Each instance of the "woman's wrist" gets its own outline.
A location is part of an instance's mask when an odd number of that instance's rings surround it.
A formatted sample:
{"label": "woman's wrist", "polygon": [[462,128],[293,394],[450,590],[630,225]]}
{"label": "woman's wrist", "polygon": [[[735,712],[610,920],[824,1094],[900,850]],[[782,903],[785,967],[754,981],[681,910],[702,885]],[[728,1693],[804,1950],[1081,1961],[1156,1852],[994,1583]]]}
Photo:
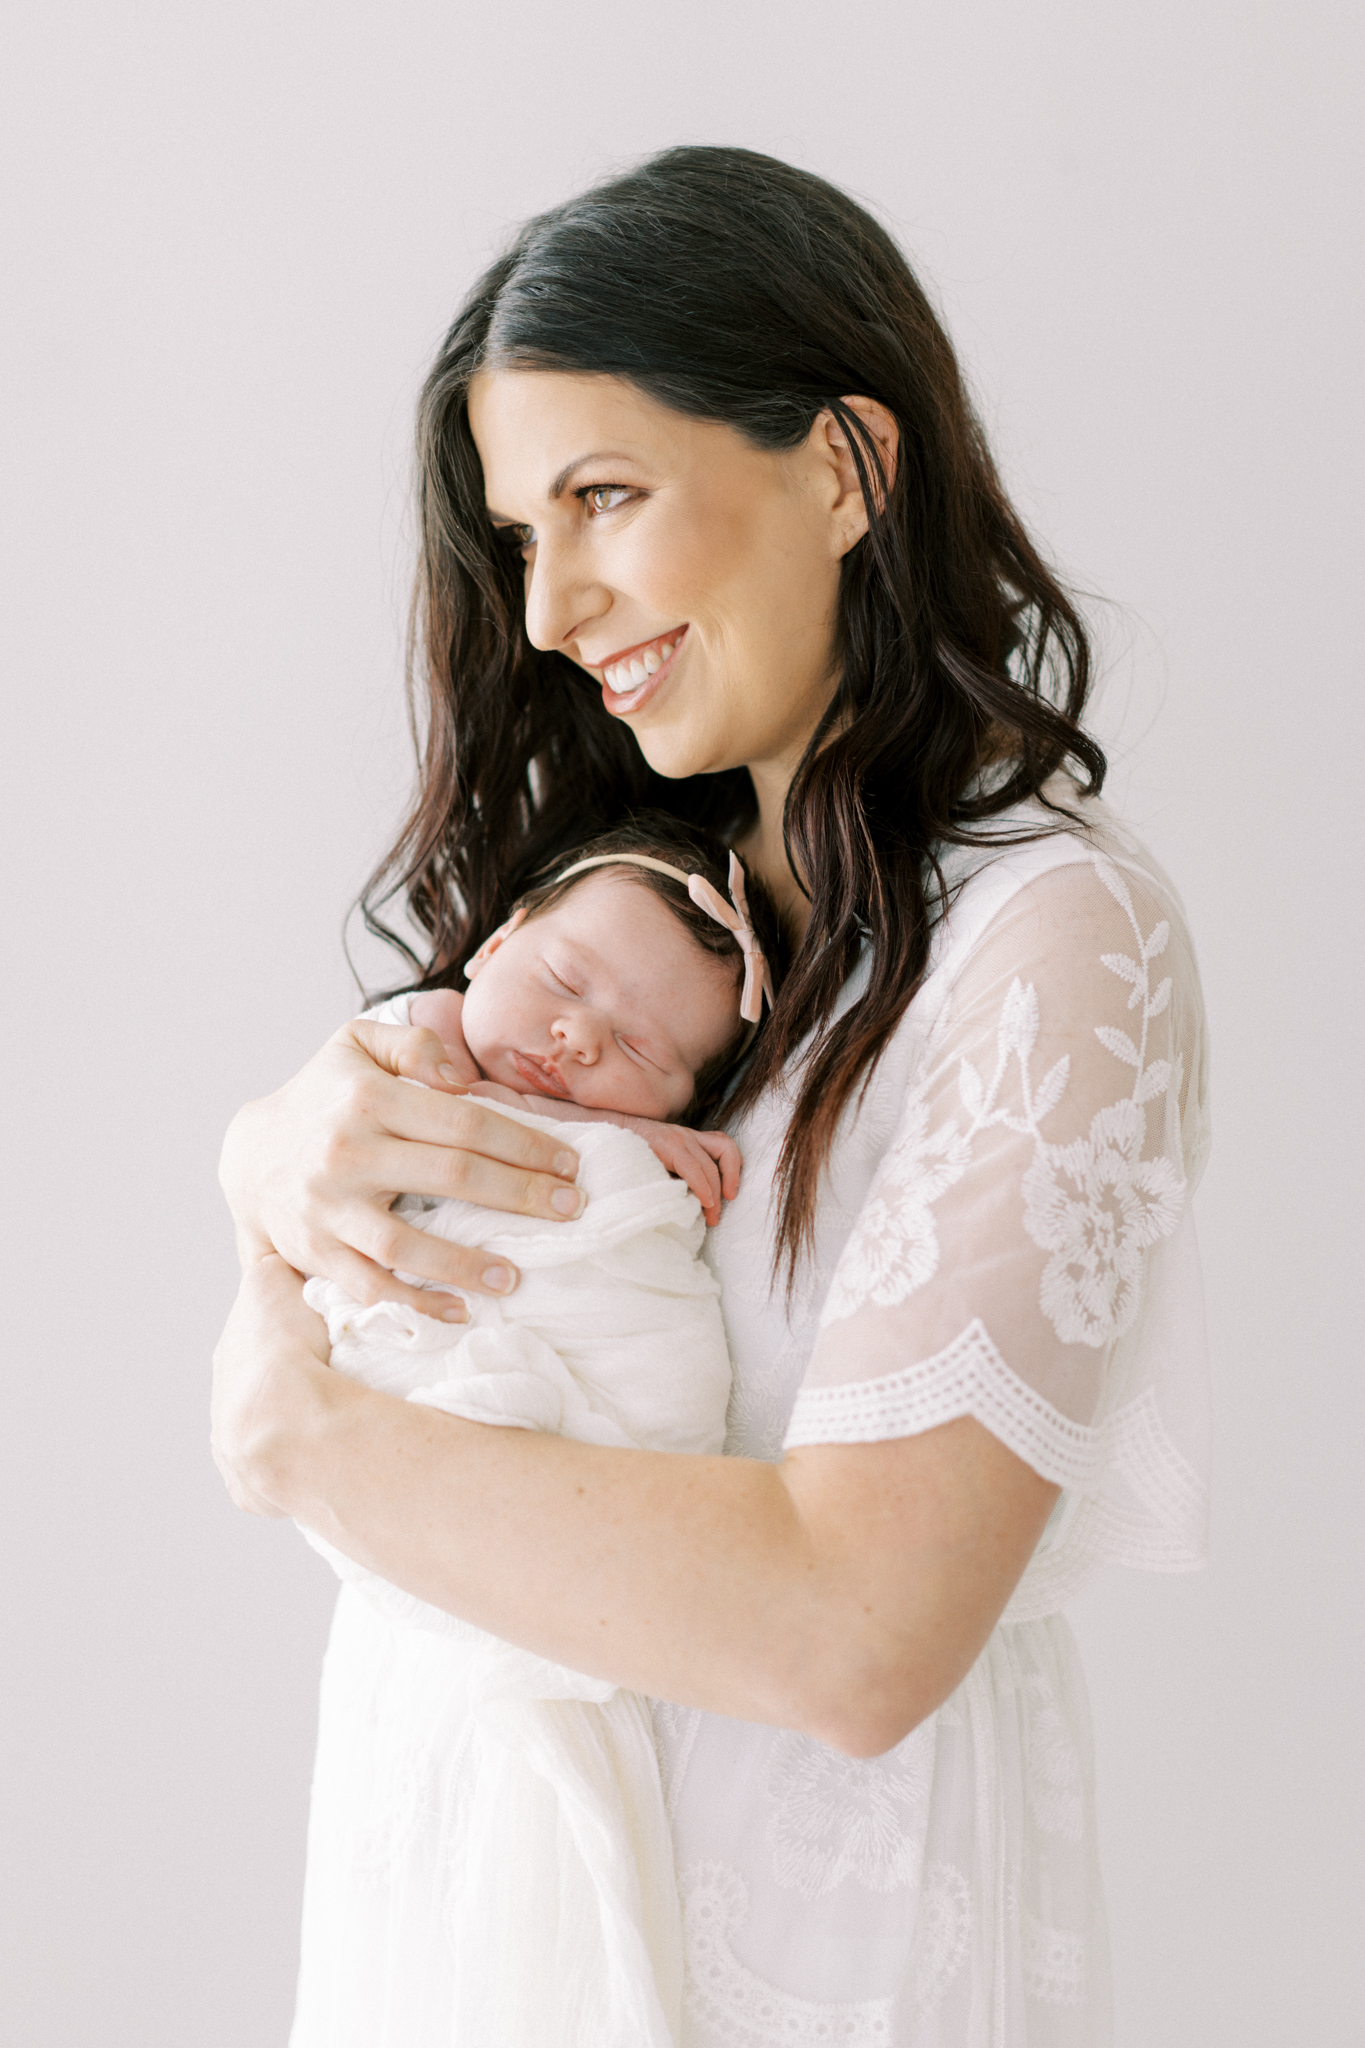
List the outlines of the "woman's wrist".
{"label": "woman's wrist", "polygon": [[273,1254],[249,1264],[213,1360],[212,1449],[234,1500],[242,1507],[263,1515],[294,1515],[316,1489],[318,1472],[328,1464],[328,1450],[352,1401],[364,1398],[364,1389],[330,1370],[325,1325],[302,1301],[302,1279],[283,1259]]}
{"label": "woman's wrist", "polygon": [[363,1400],[365,1390],[343,1376],[300,1356],[280,1363],[263,1386],[261,1408],[238,1437],[237,1465],[255,1495],[268,1502],[275,1513],[306,1520],[326,1495],[325,1474],[337,1465],[336,1445],[345,1432],[352,1403]]}

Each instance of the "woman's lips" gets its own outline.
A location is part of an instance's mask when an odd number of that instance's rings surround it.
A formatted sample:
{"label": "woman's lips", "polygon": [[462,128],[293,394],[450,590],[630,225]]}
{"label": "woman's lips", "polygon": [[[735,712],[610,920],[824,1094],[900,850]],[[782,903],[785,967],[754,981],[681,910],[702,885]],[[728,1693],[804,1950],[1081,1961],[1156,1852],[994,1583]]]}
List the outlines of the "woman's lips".
{"label": "woman's lips", "polygon": [[[605,707],[613,716],[628,716],[643,707],[670,675],[687,638],[689,628],[685,626],[679,630],[657,636],[655,640],[603,664],[602,694]],[[618,674],[633,663],[647,667],[647,656],[661,656],[665,645],[671,650],[654,669],[624,691],[616,689],[606,680],[608,672]]]}
{"label": "woman's lips", "polygon": [[509,1050],[508,1059],[519,1076],[536,1091],[565,1100],[572,1099],[556,1068],[548,1062],[515,1050]]}

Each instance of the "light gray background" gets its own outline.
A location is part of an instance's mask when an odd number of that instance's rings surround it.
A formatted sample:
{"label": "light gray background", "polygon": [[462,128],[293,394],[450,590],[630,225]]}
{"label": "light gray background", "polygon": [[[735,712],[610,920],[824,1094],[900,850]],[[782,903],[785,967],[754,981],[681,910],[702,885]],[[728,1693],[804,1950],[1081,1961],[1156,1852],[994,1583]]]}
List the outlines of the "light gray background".
{"label": "light gray background", "polygon": [[1109,1580],[1077,1616],[1092,1677],[1123,2048],[1328,2047],[1362,2040],[1361,1647],[1359,1236],[1359,858],[1360,432],[1359,7],[1166,0],[803,4],[347,5],[46,5],[10,25],[9,105],[0,124],[11,241],[4,262],[6,1024],[5,1565],[5,2048],[273,2048],[287,2033],[316,1680],[333,1580],[289,1528],[246,1520],[228,1506],[205,1448],[207,1361],[234,1279],[213,1173],[220,1130],[239,1100],[279,1083],[354,1006],[338,928],[408,786],[398,658],[409,564],[408,439],[416,384],[464,285],[512,223],[608,167],[675,140],[739,141],[813,167],[870,200],[901,236],[943,303],[1018,499],[1065,570],[1096,593],[1110,672],[1098,720],[1116,750],[1115,789],[1183,887],[1199,939],[1216,1037],[1217,1148],[1202,1200],[1219,1417],[1215,1565],[1202,1580]]}

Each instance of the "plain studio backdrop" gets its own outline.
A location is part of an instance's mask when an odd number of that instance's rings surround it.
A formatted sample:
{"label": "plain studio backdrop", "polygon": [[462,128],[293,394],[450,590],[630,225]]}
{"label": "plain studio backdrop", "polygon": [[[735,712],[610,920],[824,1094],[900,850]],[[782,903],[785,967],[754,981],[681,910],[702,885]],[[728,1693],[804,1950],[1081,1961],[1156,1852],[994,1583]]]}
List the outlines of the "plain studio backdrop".
{"label": "plain studio backdrop", "polygon": [[[1121,2048],[1331,2048],[1363,2038],[1361,1368],[1359,1333],[1359,963],[1360,562],[1359,7],[1194,0],[641,4],[93,5],[49,0],[9,23],[4,306],[6,1021],[4,1384],[4,2048],[277,2048],[288,2032],[318,1669],[335,1581],[292,1529],[233,1511],[206,1450],[208,1357],[234,1288],[233,1252],[214,1177],[220,1132],[239,1101],[279,1084],[359,1002],[339,940],[347,905],[396,824],[411,774],[399,678],[411,550],[410,417],[423,370],[467,284],[520,218],[642,154],[679,140],[746,144],[823,173],[868,201],[902,240],[948,318],[1012,488],[1047,550],[1095,605],[1107,673],[1097,712],[1118,799],[1183,888],[1199,943],[1214,1031],[1216,1147],[1200,1202],[1218,1404],[1214,1566],[1197,1579],[1107,1578],[1075,1615],[1093,1689]],[[359,948],[371,986],[391,970]]]}

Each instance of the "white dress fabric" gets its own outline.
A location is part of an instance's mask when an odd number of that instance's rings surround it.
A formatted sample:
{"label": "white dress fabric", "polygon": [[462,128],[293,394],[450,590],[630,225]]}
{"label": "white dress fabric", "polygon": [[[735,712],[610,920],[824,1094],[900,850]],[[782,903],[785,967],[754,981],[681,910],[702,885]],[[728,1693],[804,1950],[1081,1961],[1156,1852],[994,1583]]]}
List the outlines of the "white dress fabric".
{"label": "white dress fabric", "polygon": [[[673,2048],[680,2034],[681,1933],[673,1854],[648,1703],[507,1644],[399,1590],[305,1530],[345,1581],[327,1654],[311,1812],[299,1991],[291,2048],[579,2048]],[[637,1136],[606,1124],[567,1125],[509,1108],[500,1112],[575,1143],[590,1204],[580,1221],[554,1226],[453,1201],[399,1205],[418,1227],[516,1262],[524,1278],[507,1301],[472,1299],[469,1325],[447,1326],[394,1303],[362,1308],[333,1283],[309,1280],[304,1298],[327,1319],[334,1368],[392,1395],[488,1423],[552,1431],[584,1442],[696,1453],[721,1449],[731,1377],[714,1278],[698,1255],[704,1230],[699,1203]],[[402,998],[371,1015],[405,1024]]]}
{"label": "white dress fabric", "polygon": [[[856,1762],[802,1735],[656,1703],[685,1921],[685,2048],[1102,2048],[1111,2038],[1105,1926],[1097,1857],[1086,1691],[1062,1605],[1105,1563],[1184,1571],[1204,1561],[1207,1443],[1203,1302],[1189,1198],[1208,1148],[1205,1034],[1197,971],[1181,908],[1166,878],[1104,810],[1059,781],[1048,794],[1078,810],[1084,824],[987,856],[954,852],[929,974],[834,1146],[815,1212],[815,1248],[790,1301],[771,1285],[771,1184],[788,1108],[779,1093],[733,1127],[745,1162],[741,1193],[709,1236],[735,1372],[726,1450],[772,1460],[787,1446],[898,1439],[970,1413],[1062,1492],[1037,1551],[977,1665],[947,1703],[887,1756]],[[1040,804],[995,822],[997,834],[1057,825]],[[865,985],[860,969],[842,998],[847,1008]]]}

